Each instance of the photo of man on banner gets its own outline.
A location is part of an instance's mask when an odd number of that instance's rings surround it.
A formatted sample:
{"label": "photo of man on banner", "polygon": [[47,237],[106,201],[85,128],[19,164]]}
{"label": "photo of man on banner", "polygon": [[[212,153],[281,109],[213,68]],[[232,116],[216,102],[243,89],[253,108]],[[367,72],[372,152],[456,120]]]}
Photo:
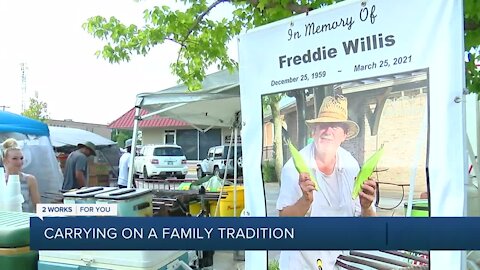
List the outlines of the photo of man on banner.
{"label": "photo of man on banner", "polygon": [[344,96],[338,95],[334,97],[328,96],[324,99],[317,118],[305,121],[313,132],[313,142],[304,147],[300,152],[308,167],[315,170],[315,177],[319,186],[319,190],[315,192],[315,185],[309,174],[297,172],[292,159],[287,162],[282,169],[280,194],[277,203],[277,207],[280,216],[374,216],[375,212],[372,202],[374,201],[376,185],[374,180],[367,180],[364,184],[357,200],[352,200],[351,195],[353,190],[355,179],[359,171],[359,165],[357,161],[348,151],[340,146],[345,141],[353,138],[359,133],[359,126],[354,122],[347,119],[347,100]]}
{"label": "photo of man on banner", "polygon": [[[288,160],[282,170],[280,191],[276,206],[279,211],[279,216],[304,216],[327,217],[352,216],[376,216],[375,208],[373,204],[375,197],[376,184],[373,179],[369,179],[364,183],[357,199],[352,201],[352,193],[356,177],[359,171],[359,165],[357,161],[348,151],[341,147],[342,143],[357,136],[359,129],[358,124],[348,119],[347,98],[341,95],[325,97],[316,118],[306,121],[313,134],[313,141],[299,151],[308,168],[312,169],[319,187],[316,191],[314,181],[306,172],[299,174],[292,159]],[[343,251],[282,251],[279,262],[281,269],[295,269],[300,265],[314,269],[320,261],[324,269],[331,269],[335,264],[337,258]]]}
{"label": "photo of man on banner", "polygon": [[[271,108],[264,106],[263,117],[264,121],[263,148],[264,167],[262,175],[267,196],[267,212],[269,216],[290,217],[325,217],[428,216],[428,193],[428,178],[426,168],[427,157],[428,101],[429,90],[427,70],[415,70],[408,72],[315,86],[271,93],[262,97],[264,103],[273,101],[278,103],[277,121],[271,119]],[[345,266],[368,267],[387,258],[391,262],[408,265],[412,263],[403,254],[412,254],[419,260],[420,255],[409,250],[394,254],[378,250],[361,251],[323,250],[289,250],[280,252],[268,251],[269,262],[277,262],[281,269],[341,269]],[[272,172],[265,169],[273,160],[280,170],[277,175],[278,183],[272,182]],[[361,259],[372,254],[380,261]],[[422,266],[428,266],[428,259],[421,260]],[[408,212],[408,202],[412,202],[412,213]],[[281,124],[281,133],[274,128]],[[428,251],[421,254],[428,257]]]}

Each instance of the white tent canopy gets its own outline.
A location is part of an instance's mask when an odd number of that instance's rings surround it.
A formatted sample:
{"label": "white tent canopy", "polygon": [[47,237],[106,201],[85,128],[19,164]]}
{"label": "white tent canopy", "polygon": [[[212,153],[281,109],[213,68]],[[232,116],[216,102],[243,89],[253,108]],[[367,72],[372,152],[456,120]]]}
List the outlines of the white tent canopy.
{"label": "white tent canopy", "polygon": [[207,76],[203,82],[200,90],[192,92],[183,84],[157,92],[149,93],[142,93],[137,95],[136,106],[145,109],[151,113],[142,117],[143,119],[155,114],[160,114],[163,116],[181,120],[196,126],[201,125],[207,126],[228,127],[232,127],[235,122],[236,115],[240,110],[240,91],[238,79],[238,72],[231,73],[227,70],[223,70]]}
{"label": "white tent canopy", "polygon": [[[227,70],[223,70],[206,76],[202,84],[202,88],[197,91],[189,91],[186,85],[183,84],[156,92],[148,93],[141,93],[137,95],[135,117],[133,131],[133,142],[132,149],[135,149],[137,138],[138,122],[151,116],[159,114],[162,116],[184,121],[196,128],[205,131],[212,127],[229,127],[238,130],[240,119],[240,91],[238,75],[238,71],[231,73]],[[133,170],[130,170],[128,186],[132,186],[133,178]],[[140,117],[140,109],[146,109],[149,113]],[[134,162],[134,157],[130,162],[130,168],[133,168]],[[206,129],[200,129],[199,126],[206,126]]]}
{"label": "white tent canopy", "polygon": [[87,140],[93,143],[97,146],[103,146],[116,145],[116,143],[106,138],[94,133],[85,130],[74,128],[61,127],[49,126],[50,134],[50,138],[52,146],[56,147],[71,146],[76,146],[80,143],[85,143]]}

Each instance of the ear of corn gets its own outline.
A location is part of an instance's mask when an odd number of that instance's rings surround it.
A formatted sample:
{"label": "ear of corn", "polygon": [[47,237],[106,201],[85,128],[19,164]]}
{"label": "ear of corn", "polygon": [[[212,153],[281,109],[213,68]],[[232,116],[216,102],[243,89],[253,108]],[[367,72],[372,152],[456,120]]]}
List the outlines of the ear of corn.
{"label": "ear of corn", "polygon": [[287,142],[295,167],[299,174],[300,173],[308,173],[311,180],[314,184],[315,188],[315,190],[319,191],[319,187],[315,177],[311,172],[309,168],[306,164],[298,150],[295,147],[291,142],[289,139]]}
{"label": "ear of corn", "polygon": [[383,145],[363,164],[363,165],[356,178],[356,179],[352,193],[352,199],[356,199],[358,196],[360,191],[361,191],[363,183],[370,177],[376,167],[378,162],[383,154],[384,150]]}

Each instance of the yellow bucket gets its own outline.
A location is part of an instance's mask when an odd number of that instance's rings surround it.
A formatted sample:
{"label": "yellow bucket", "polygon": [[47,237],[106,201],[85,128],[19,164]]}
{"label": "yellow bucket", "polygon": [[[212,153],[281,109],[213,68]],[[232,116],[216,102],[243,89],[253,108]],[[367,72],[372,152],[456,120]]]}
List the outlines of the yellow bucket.
{"label": "yellow bucket", "polygon": [[[198,215],[201,211],[201,206],[199,201],[189,202],[189,211],[192,216],[194,216]],[[216,201],[211,201],[209,202],[210,208],[210,212],[211,216],[213,216],[215,212],[215,210],[217,203]]]}
{"label": "yellow bucket", "polygon": [[[227,192],[227,196],[226,198],[221,200],[220,202],[219,211],[219,216],[224,217],[233,217],[234,215],[234,187],[232,186],[227,186],[223,188],[223,192]],[[236,189],[236,197],[237,201],[236,206],[236,216],[239,217],[244,208],[244,187],[242,186],[237,186]]]}
{"label": "yellow bucket", "polygon": [[[217,206],[217,201],[209,201],[210,207],[210,216],[215,217],[213,216],[224,217],[233,217],[233,210],[234,206],[233,199],[233,190],[234,192],[233,186],[227,186],[223,188],[223,194],[227,196],[225,199],[220,199],[220,207],[216,216],[215,213],[215,209]],[[239,217],[242,212],[243,208],[245,208],[245,203],[244,190],[243,186],[237,186],[237,217]],[[198,215],[202,209],[200,205],[200,202],[196,201],[197,202],[189,202],[189,210],[191,215],[194,216]]]}
{"label": "yellow bucket", "polygon": [[[220,204],[217,216],[215,214],[217,203],[217,201],[209,201],[210,209],[210,216],[230,217],[234,216],[234,186],[225,186],[223,189],[223,194],[226,195],[226,198],[220,200]],[[237,186],[237,192],[236,196],[237,202],[236,216],[239,217],[244,208],[244,186]],[[189,202],[189,211],[192,216],[198,215],[201,211],[200,202]]]}
{"label": "yellow bucket", "polygon": [[199,214],[201,210],[201,207],[200,202],[190,202],[189,205],[189,211],[192,216]]}

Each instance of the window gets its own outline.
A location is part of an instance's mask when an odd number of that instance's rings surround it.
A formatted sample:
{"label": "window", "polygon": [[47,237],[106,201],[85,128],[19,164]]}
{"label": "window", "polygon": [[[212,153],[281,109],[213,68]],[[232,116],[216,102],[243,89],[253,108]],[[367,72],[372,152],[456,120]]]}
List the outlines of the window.
{"label": "window", "polygon": [[153,155],[154,156],[183,156],[184,154],[181,148],[175,147],[157,147],[159,148],[155,148]]}
{"label": "window", "polygon": [[165,136],[164,141],[165,139],[165,144],[175,144],[176,138],[176,131],[174,130],[165,130]]}
{"label": "window", "polygon": [[[237,146],[237,157],[243,156],[242,155],[242,150],[241,146]],[[226,159],[229,147],[230,146],[224,146],[224,150],[223,157],[224,158]],[[233,159],[234,155],[234,147],[232,146],[230,150],[230,158],[228,159]]]}
{"label": "window", "polygon": [[213,158],[214,154],[214,150],[212,147],[208,152],[208,158]]}
{"label": "window", "polygon": [[221,159],[223,155],[223,147],[219,147],[215,148],[215,150],[214,155],[216,159]]}

